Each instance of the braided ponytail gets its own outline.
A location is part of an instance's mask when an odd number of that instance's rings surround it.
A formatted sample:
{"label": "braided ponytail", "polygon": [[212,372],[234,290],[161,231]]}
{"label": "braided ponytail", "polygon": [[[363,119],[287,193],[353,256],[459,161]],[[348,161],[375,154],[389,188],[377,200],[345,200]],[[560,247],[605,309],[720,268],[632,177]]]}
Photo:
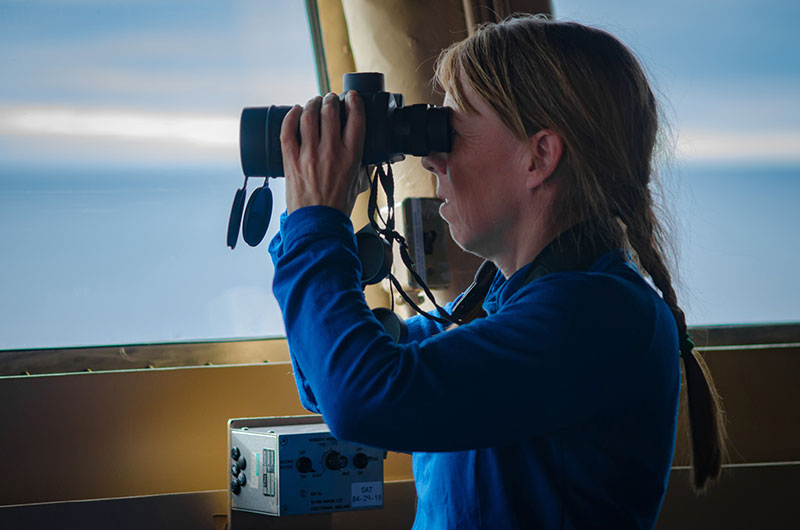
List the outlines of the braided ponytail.
{"label": "braided ponytail", "polygon": [[677,324],[681,356],[684,363],[692,454],[692,486],[696,492],[703,492],[710,482],[719,477],[725,452],[726,430],[720,396],[717,391],[708,367],[704,360],[694,349],[694,344],[689,337],[684,311],[679,307],[669,271],[663,260],[663,231],[655,216],[649,191],[644,202],[631,209],[635,217],[630,219],[621,219],[627,228],[628,241],[638,256],[639,262],[661,293],[672,312]]}

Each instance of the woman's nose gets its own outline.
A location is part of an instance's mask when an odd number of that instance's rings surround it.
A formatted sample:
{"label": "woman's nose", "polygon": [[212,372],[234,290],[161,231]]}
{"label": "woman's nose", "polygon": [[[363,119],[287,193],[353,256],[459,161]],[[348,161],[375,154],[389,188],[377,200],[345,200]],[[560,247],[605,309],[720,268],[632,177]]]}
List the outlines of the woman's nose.
{"label": "woman's nose", "polygon": [[421,158],[421,163],[422,167],[428,171],[439,175],[443,174],[444,160],[442,153],[431,153]]}

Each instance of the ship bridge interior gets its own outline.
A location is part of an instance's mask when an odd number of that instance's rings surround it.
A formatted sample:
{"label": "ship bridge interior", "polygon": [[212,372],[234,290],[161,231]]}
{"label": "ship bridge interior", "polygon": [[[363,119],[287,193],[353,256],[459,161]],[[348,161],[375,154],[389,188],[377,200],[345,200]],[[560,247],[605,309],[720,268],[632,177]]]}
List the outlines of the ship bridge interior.
{"label": "ship bridge interior", "polygon": [[[533,13],[596,24],[618,34],[638,53],[664,99],[670,152],[664,158],[667,193],[682,229],[677,265],[685,287],[691,336],[714,376],[726,413],[730,449],[719,482],[698,496],[689,485],[690,447],[685,409],[681,408],[674,463],[656,528],[796,528],[800,458],[800,299],[797,248],[800,116],[796,95],[798,45],[785,24],[797,10],[783,2],[707,6],[692,2],[653,2],[650,9],[630,3],[547,0],[328,0],[237,2],[5,2],[0,8],[2,85],[0,89],[0,276],[0,426],[0,528],[195,528],[212,530],[258,528],[411,528],[417,499],[409,454],[389,452],[384,462],[384,497],[382,509],[274,517],[231,510],[229,419],[308,415],[298,397],[280,313],[271,291],[272,267],[266,248],[283,208],[283,179],[273,179],[275,207],[264,244],[224,246],[230,201],[242,181],[238,147],[239,113],[243,107],[301,103],[315,95],[342,91],[343,73],[383,72],[387,91],[402,94],[406,104],[442,105],[443,93],[431,80],[439,51],[469,35],[481,23],[500,21],[514,13]],[[448,281],[432,289],[438,300],[452,300],[470,284],[481,261],[445,237],[435,259],[444,264]],[[436,198],[435,181],[414,155],[393,165],[396,205],[408,198]],[[367,303],[411,316],[412,310],[385,282],[366,287]],[[352,220],[356,228],[368,222],[368,193],[358,198]],[[430,297],[408,285],[409,293],[426,308]],[[760,41],[783,51],[747,49]]]}

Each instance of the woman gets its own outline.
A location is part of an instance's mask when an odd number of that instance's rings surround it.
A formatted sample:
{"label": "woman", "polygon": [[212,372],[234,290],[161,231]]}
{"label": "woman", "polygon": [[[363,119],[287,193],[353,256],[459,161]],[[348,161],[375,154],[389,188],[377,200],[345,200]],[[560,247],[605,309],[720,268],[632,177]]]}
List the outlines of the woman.
{"label": "woman", "polygon": [[[287,181],[287,216],[270,248],[275,264],[274,290],[283,311],[297,383],[304,406],[322,414],[335,436],[383,448],[413,452],[418,501],[415,528],[653,528],[662,501],[673,456],[680,382],[680,357],[684,358],[693,438],[694,485],[700,490],[719,473],[723,443],[717,398],[700,357],[695,356],[661,250],[661,232],[653,212],[649,188],[657,125],[656,102],[636,58],[625,46],[604,31],[526,16],[487,26],[441,54],[436,79],[446,91],[445,104],[453,110],[453,149],[423,157],[422,165],[436,176],[442,214],[461,247],[494,262],[499,270],[482,305],[486,316],[451,330],[418,317],[409,320],[409,341],[395,345],[370,313],[360,287],[360,270],[349,213],[363,184],[358,176],[364,130],[362,105],[356,94],[347,94],[348,121],[341,135],[335,95],[312,99],[304,108],[296,107],[285,118],[281,137]],[[642,272],[634,265],[626,248],[636,253]],[[660,296],[641,275],[648,274]]]}

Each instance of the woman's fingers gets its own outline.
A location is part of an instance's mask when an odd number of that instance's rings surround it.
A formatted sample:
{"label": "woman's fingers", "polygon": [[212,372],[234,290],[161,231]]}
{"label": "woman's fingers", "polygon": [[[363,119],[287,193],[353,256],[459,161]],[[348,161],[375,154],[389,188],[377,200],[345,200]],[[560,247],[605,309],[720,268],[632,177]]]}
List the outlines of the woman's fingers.
{"label": "woman's fingers", "polygon": [[347,93],[345,100],[347,112],[347,121],[344,130],[342,140],[347,150],[355,155],[357,164],[360,164],[364,145],[365,121],[365,116],[363,100],[357,92],[352,90]]}
{"label": "woman's fingers", "polygon": [[301,149],[304,151],[315,151],[319,148],[320,128],[320,108],[322,103],[322,99],[319,95],[307,101],[300,119],[300,131],[302,139]]}
{"label": "woman's fingers", "polygon": [[297,134],[300,120],[303,109],[300,105],[295,105],[284,118],[281,126],[280,139],[282,154],[284,162],[295,160],[299,155],[300,146]]}
{"label": "woman's fingers", "polygon": [[[281,145],[284,161],[286,184],[287,212],[306,206],[319,205],[334,207],[350,215],[357,194],[368,186],[361,163],[364,141],[365,120],[363,103],[357,93],[352,93],[346,101],[347,121],[343,131],[341,125],[341,104],[336,94],[329,94],[324,98],[316,97],[308,101],[304,108],[295,105],[286,116],[281,129]],[[299,130],[300,139],[296,138]]]}
{"label": "woman's fingers", "polygon": [[320,113],[321,120],[320,127],[320,149],[336,149],[340,144],[340,131],[341,127],[339,99],[335,93],[328,93],[322,101],[322,107]]}

